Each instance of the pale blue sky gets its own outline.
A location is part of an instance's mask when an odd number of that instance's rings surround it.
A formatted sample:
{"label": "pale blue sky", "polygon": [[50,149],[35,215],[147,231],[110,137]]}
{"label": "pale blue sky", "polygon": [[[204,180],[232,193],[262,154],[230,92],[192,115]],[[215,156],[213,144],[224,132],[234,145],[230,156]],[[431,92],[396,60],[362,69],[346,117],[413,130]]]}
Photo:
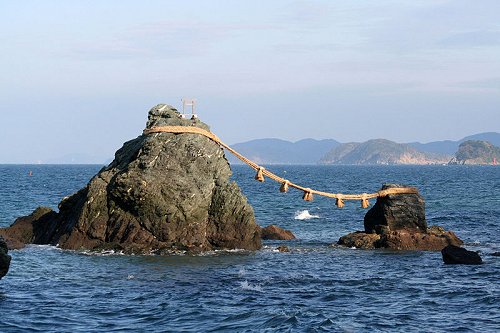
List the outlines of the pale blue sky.
{"label": "pale blue sky", "polygon": [[203,1],[45,0],[41,1],[0,0],[0,163],[50,162],[72,153],[88,155],[87,162],[105,161],[124,141],[138,136],[145,125],[148,109],[158,103],[167,103],[181,108],[181,97],[197,97],[200,118],[211,125],[213,131],[229,144],[264,137],[275,137],[294,141],[305,138],[333,138],[343,142],[382,138],[403,142],[454,139],[485,131],[500,131],[500,1],[233,1]]}

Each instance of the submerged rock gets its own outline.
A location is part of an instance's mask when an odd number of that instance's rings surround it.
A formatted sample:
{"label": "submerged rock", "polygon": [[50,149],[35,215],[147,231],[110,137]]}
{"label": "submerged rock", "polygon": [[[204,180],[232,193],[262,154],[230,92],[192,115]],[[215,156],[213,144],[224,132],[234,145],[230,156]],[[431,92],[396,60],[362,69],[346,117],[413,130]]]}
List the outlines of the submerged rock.
{"label": "submerged rock", "polygon": [[[17,219],[13,225],[3,231],[6,236],[17,242],[57,245],[64,249],[117,250],[129,253],[161,253],[173,251],[201,251],[217,249],[244,249],[253,250],[261,248],[260,229],[255,222],[253,210],[235,182],[228,181],[232,171],[221,147],[206,137],[196,134],[155,133],[141,136],[127,142],[116,152],[114,160],[91,179],[87,186],[60,202],[58,214],[49,209],[39,208],[30,216]],[[182,119],[173,106],[159,105],[149,111],[147,128],[164,125],[177,126],[195,126],[208,130],[208,126],[197,119]]]}
{"label": "submerged rock", "polygon": [[0,237],[0,279],[6,275],[9,269],[11,260],[11,256],[8,255],[8,248],[6,243],[2,237]]}
{"label": "submerged rock", "polygon": [[458,264],[477,265],[483,263],[481,258],[477,252],[470,251],[460,247],[452,245],[448,245],[443,249],[441,251],[444,263],[447,264]]}
{"label": "submerged rock", "polygon": [[290,252],[290,250],[287,246],[281,245],[282,246],[278,246],[276,249],[277,251],[282,252]]}
{"label": "submerged rock", "polygon": [[[446,231],[442,228],[437,226],[428,227],[425,216],[425,202],[422,196],[418,193],[410,194],[405,194],[389,195],[377,198],[375,205],[366,213],[364,220],[364,224],[365,230],[351,233],[340,238],[337,244],[352,247],[367,249],[383,248],[399,250],[420,250],[439,251],[450,244],[460,246],[463,242],[451,231]],[[387,184],[382,186],[382,190],[393,188],[406,187],[398,184]]]}
{"label": "submerged rock", "polygon": [[292,240],[297,238],[295,236],[291,231],[283,229],[275,225],[270,225],[266,227],[261,229],[261,238],[265,240]]}

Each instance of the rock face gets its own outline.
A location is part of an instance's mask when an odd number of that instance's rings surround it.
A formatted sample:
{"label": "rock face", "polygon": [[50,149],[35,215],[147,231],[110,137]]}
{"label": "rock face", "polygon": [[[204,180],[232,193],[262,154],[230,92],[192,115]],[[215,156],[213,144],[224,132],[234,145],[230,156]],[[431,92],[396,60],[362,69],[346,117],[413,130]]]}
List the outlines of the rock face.
{"label": "rock face", "polygon": [[[427,224],[425,214],[425,202],[422,196],[418,194],[406,194],[404,195],[390,195],[378,198],[375,204],[367,213],[364,218],[364,227],[366,233],[380,233],[384,228],[392,231],[401,230],[406,230],[416,232],[426,232],[427,228]],[[405,186],[395,184],[386,184],[382,186],[382,190],[393,188],[400,188]]]}
{"label": "rock face", "polygon": [[297,238],[295,236],[291,231],[283,229],[275,225],[270,225],[266,227],[261,229],[261,238],[265,240],[292,240]]}
{"label": "rock face", "polygon": [[477,265],[483,263],[481,258],[477,252],[469,251],[463,248],[456,246],[452,245],[448,245],[443,249],[441,251],[444,263],[447,264],[460,264]]}
{"label": "rock face", "polygon": [[11,258],[7,253],[8,253],[8,248],[6,242],[2,239],[4,238],[0,237],[0,279],[6,275],[9,269]]}
{"label": "rock face", "polygon": [[[81,190],[60,202],[58,213],[46,208],[39,208],[30,216],[17,219],[13,225],[1,232],[14,242],[58,245],[65,249],[82,249],[97,250],[110,249],[121,250],[127,253],[163,253],[173,251],[199,251],[236,248],[253,250],[261,248],[260,228],[256,225],[252,208],[247,202],[236,183],[229,181],[231,170],[221,147],[206,137],[195,134],[156,133],[140,136],[126,143],[116,152],[114,161],[103,169]],[[197,119],[190,120],[181,118],[179,113],[171,106],[160,104],[150,110],[146,127],[167,125],[174,126],[195,126],[208,130],[208,126]]]}
{"label": "rock face", "polygon": [[[390,195],[378,198],[375,204],[366,214],[364,220],[365,231],[358,231],[344,236],[339,239],[338,244],[344,246],[368,249],[383,248],[401,250],[425,250],[438,251],[451,244],[460,246],[463,242],[452,232],[436,226],[428,227],[425,216],[425,202],[423,198],[418,194],[406,194]],[[405,187],[397,184],[385,184],[382,189]]]}

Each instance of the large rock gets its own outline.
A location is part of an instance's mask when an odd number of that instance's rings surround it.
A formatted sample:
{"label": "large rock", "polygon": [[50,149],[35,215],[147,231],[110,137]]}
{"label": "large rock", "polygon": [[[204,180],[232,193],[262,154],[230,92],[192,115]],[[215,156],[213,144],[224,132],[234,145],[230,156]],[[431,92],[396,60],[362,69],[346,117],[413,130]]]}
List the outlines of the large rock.
{"label": "large rock", "polygon": [[2,237],[0,237],[0,279],[6,275],[9,269],[11,258],[7,253],[8,253],[8,247],[6,243]]}
{"label": "large rock", "polygon": [[[351,233],[340,238],[337,244],[346,246],[367,249],[384,248],[398,250],[420,250],[439,251],[450,244],[458,246],[464,243],[451,231],[446,231],[442,228],[437,226],[428,227],[426,222],[425,213],[425,201],[418,193],[410,194],[395,194],[377,198],[375,205],[365,214],[364,223],[365,230]],[[383,185],[382,190],[393,188],[400,188],[406,186],[395,184]]]}
{"label": "large rock", "polygon": [[[364,218],[364,227],[366,233],[380,233],[382,229],[387,228],[392,231],[403,230],[418,232],[426,232],[427,228],[427,224],[425,214],[425,201],[421,195],[417,193],[415,194],[395,194],[377,198],[375,205],[368,211]],[[382,190],[393,188],[400,188],[405,186],[397,184],[384,184],[381,189]]]}
{"label": "large rock", "polygon": [[[199,251],[236,248],[253,250],[261,248],[260,229],[255,222],[253,210],[235,182],[229,182],[231,171],[221,147],[206,137],[196,134],[155,133],[141,136],[125,143],[116,153],[113,162],[103,169],[81,190],[60,202],[58,213],[43,208],[35,211],[31,216],[21,218],[3,232],[7,237],[24,243],[53,244],[65,249],[84,249],[95,250],[110,249],[121,250],[127,253],[161,253],[180,250]],[[170,106],[161,104],[151,109],[146,127],[167,125],[176,126],[195,126],[208,130],[208,126],[197,119],[182,119],[177,111]]]}
{"label": "large rock", "polygon": [[463,248],[453,245],[449,245],[444,248],[441,251],[444,263],[447,264],[460,264],[477,265],[483,263],[481,258],[477,252],[469,251]]}

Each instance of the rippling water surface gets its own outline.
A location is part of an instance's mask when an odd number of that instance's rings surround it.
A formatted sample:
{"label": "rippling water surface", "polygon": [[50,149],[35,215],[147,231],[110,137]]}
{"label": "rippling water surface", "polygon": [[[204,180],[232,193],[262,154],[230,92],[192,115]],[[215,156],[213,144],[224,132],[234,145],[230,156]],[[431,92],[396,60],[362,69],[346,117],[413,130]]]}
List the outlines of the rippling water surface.
{"label": "rippling water surface", "polygon": [[[10,252],[13,258],[10,272],[0,282],[0,332],[50,331],[92,332],[137,331],[249,331],[368,332],[407,331],[438,332],[500,331],[500,257],[490,255],[500,250],[500,167],[443,166],[419,167],[269,166],[270,170],[306,186],[336,192],[373,192],[385,182],[397,182],[417,186],[425,198],[428,223],[454,230],[466,243],[467,248],[481,252],[485,264],[478,266],[449,266],[443,264],[440,253],[416,251],[373,251],[349,249],[330,246],[343,234],[363,228],[362,220],[366,210],[361,209],[358,202],[347,202],[343,209],[337,209],[332,200],[316,197],[313,202],[303,202],[299,192],[279,193],[279,185],[269,180],[261,184],[253,180],[253,170],[236,165],[233,177],[244,191],[254,208],[259,225],[277,224],[294,232],[299,239],[295,241],[269,241],[257,252],[217,252],[196,256],[131,256],[64,251],[48,246],[33,246]],[[101,166],[32,166],[0,165],[0,226],[8,226],[17,216],[29,214],[37,206],[44,205],[56,208],[61,198],[83,187]],[[288,245],[292,252],[281,253],[274,250],[280,244]]]}

